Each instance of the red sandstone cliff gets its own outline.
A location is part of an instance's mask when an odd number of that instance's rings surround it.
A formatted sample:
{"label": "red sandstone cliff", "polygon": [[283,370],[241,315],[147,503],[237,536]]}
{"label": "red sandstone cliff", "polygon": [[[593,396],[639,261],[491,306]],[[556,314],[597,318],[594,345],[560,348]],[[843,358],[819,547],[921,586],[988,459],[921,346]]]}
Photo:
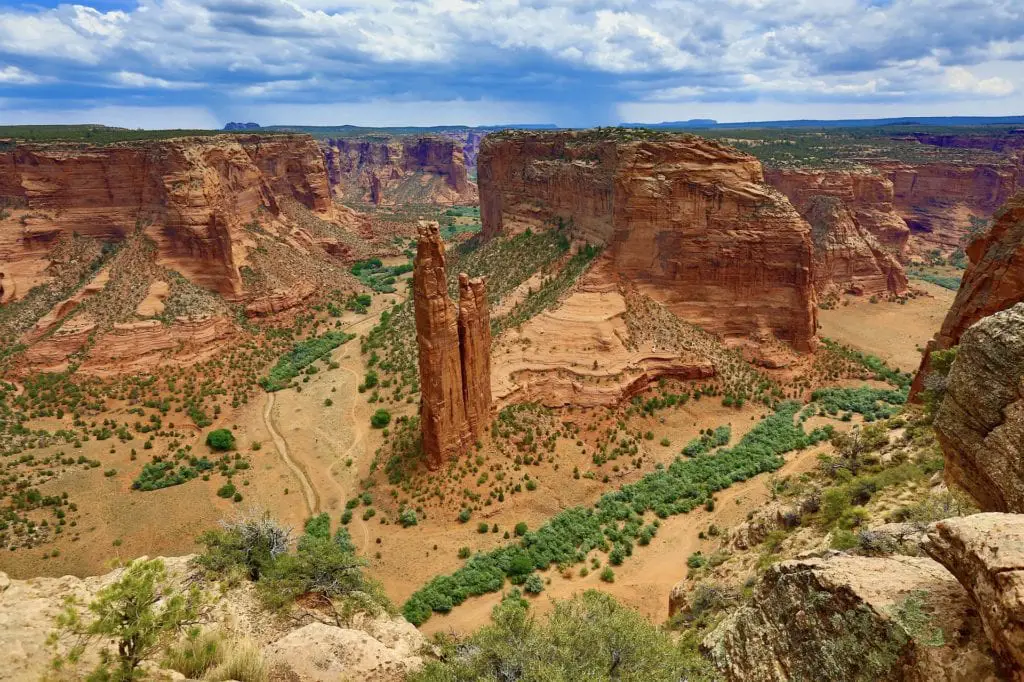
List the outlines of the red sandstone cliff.
{"label": "red sandstone cliff", "polygon": [[936,248],[948,253],[959,248],[968,237],[972,219],[988,220],[1020,187],[1020,170],[1013,162],[1006,163],[964,164],[943,163],[911,164],[893,163],[875,164],[877,168],[892,181],[894,196],[893,201],[897,213],[905,220],[911,231],[910,249],[920,256]]}
{"label": "red sandstone cliff", "polygon": [[893,184],[878,173],[776,169],[765,172],[767,182],[785,194],[810,225],[814,250],[814,282],[817,295],[822,297],[846,291],[868,295],[906,292],[908,281],[897,256],[903,252],[909,232],[905,222],[893,211]]}
{"label": "red sandstone cliff", "polygon": [[[25,144],[0,153],[0,234],[0,304],[21,298],[39,284],[63,293],[52,310],[36,310],[8,320],[4,332],[31,346],[22,359],[27,368],[52,369],[63,367],[69,353],[88,351],[81,368],[99,373],[130,369],[133,363],[179,354],[196,358],[237,331],[229,310],[211,291],[243,304],[248,315],[268,315],[294,306],[315,293],[350,284],[344,261],[356,256],[361,243],[356,231],[363,225],[362,216],[332,202],[320,150],[310,136],[220,135],[99,146]],[[66,278],[67,271],[99,266],[101,249],[112,254],[97,276],[83,287],[78,274]],[[67,262],[66,245],[73,242],[80,251]],[[174,303],[164,312],[167,297]]]}
{"label": "red sandstone cliff", "polygon": [[324,159],[332,187],[338,195],[377,204],[424,203],[454,204],[459,203],[474,203],[477,199],[476,186],[468,180],[464,147],[458,140],[436,137],[422,137],[384,141],[340,138],[324,140]]}
{"label": "red sandstone cliff", "polygon": [[481,278],[470,279],[465,273],[459,275],[459,316],[458,325],[463,381],[463,395],[467,419],[471,435],[477,440],[489,427],[491,402],[491,383],[490,360],[491,336],[489,310],[486,295],[485,280]]}
{"label": "red sandstone cliff", "polygon": [[809,349],[816,330],[810,229],[784,197],[765,185],[760,163],[753,157],[717,143],[692,136],[647,134],[636,140],[624,131],[582,131],[490,134],[484,139],[478,161],[483,231],[487,238],[528,228],[540,229],[560,222],[570,224],[574,238],[604,245],[616,271],[638,285],[641,291],[662,302],[682,318],[729,337],[775,335],[799,349]]}
{"label": "red sandstone cliff", "polygon": [[911,397],[916,396],[923,388],[931,351],[938,349],[947,349],[959,343],[961,336],[969,327],[983,318],[1011,307],[1024,300],[1024,191],[1020,191],[996,213],[995,222],[988,232],[982,235],[969,245],[967,254],[970,261],[953,304],[949,310],[938,334],[928,345],[923,356],[921,365],[911,390]]}
{"label": "red sandstone cliff", "polygon": [[301,136],[220,136],[132,143],[98,147],[22,145],[0,155],[0,196],[28,210],[19,220],[0,223],[0,250],[6,264],[22,259],[37,259],[62,232],[72,232],[116,243],[140,227],[157,243],[158,264],[177,270],[192,281],[230,297],[241,297],[243,285],[239,269],[245,262],[245,228],[259,213],[279,214],[281,199],[291,199],[328,218],[333,210],[322,158],[312,138]]}
{"label": "red sandstone cliff", "polygon": [[444,462],[465,452],[490,424],[490,328],[484,280],[459,276],[459,306],[453,303],[448,294],[443,243],[436,223],[421,224],[414,268],[414,303],[418,349],[421,401],[420,412],[424,451],[428,466],[434,470]]}

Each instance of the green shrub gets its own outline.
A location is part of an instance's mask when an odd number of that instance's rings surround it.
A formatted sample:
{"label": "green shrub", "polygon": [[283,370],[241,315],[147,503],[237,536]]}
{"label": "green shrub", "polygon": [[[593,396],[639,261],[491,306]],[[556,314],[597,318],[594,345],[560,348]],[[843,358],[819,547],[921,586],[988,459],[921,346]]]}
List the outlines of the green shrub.
{"label": "green shrub", "polygon": [[391,420],[391,416],[390,412],[382,408],[377,410],[371,417],[371,424],[373,428],[377,428],[379,429],[388,426]]}
{"label": "green shrub", "polygon": [[399,513],[399,524],[406,528],[417,525],[418,521],[416,512],[412,508],[406,507]]}
{"label": "green shrub", "polygon": [[613,569],[609,567],[605,567],[599,575],[600,580],[607,583],[613,583],[615,579],[615,575]]}
{"label": "green shrub", "polygon": [[536,574],[531,574],[524,583],[523,589],[526,593],[536,595],[541,593],[544,589],[544,581]]}
{"label": "green shrub", "polygon": [[219,451],[227,451],[235,449],[235,439],[233,433],[228,429],[222,428],[210,432],[207,436],[206,443],[211,449]]}
{"label": "green shrub", "polygon": [[514,532],[517,537],[521,537],[525,535],[528,530],[528,525],[524,522],[518,522],[514,528]]}

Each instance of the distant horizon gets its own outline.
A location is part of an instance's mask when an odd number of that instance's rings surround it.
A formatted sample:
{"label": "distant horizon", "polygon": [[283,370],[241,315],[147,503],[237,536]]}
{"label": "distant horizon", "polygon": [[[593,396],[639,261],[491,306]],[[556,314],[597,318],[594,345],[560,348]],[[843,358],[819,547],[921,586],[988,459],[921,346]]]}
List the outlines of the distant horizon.
{"label": "distant horizon", "polygon": [[719,120],[711,118],[700,118],[654,121],[625,121],[613,124],[578,126],[563,126],[552,123],[496,123],[472,124],[458,123],[427,125],[405,124],[372,125],[348,123],[326,124],[278,123],[264,124],[253,119],[234,119],[213,127],[149,127],[116,125],[95,121],[56,123],[9,123],[0,119],[0,127],[58,126],[93,126],[153,131],[162,130],[193,130],[242,132],[246,130],[225,131],[225,127],[232,124],[257,124],[259,130],[306,128],[328,129],[337,128],[380,129],[442,129],[453,128],[486,129],[520,128],[525,129],[581,129],[599,127],[685,127],[688,123],[693,129],[721,127],[733,128],[770,126],[779,128],[792,127],[816,127],[820,124],[825,124],[829,127],[845,127],[837,124],[850,124],[849,127],[863,127],[901,125],[965,127],[981,125],[1024,125],[1024,114],[1014,114],[982,116],[953,114],[934,116],[915,116],[911,115],[884,117],[818,118],[743,120]]}
{"label": "distant horizon", "polygon": [[331,125],[341,120],[368,127],[553,123],[561,127],[609,126],[621,121],[659,122],[705,118],[728,122],[982,115],[1024,109],[1024,3],[1007,0],[931,0],[845,0],[841,2],[795,3],[784,0],[714,4],[680,0],[639,3],[620,0],[22,0],[5,0],[0,10],[0,124],[57,124],[84,121],[140,129],[215,129],[230,121],[284,122],[288,125]]}

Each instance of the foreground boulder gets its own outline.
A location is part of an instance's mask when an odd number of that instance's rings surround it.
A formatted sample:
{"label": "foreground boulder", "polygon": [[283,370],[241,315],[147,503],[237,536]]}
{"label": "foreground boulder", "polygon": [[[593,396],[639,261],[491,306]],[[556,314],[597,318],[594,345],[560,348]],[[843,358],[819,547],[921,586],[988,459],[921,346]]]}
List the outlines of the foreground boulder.
{"label": "foreground boulder", "polygon": [[789,682],[819,680],[937,680],[978,681],[999,679],[982,627],[965,590],[939,563],[923,557],[868,558],[838,554],[823,558],[798,559],[777,564],[767,570],[749,604],[734,611],[702,644],[728,680],[751,682]]}
{"label": "foreground boulder", "polygon": [[1024,515],[992,513],[985,513],[939,521],[929,531],[925,548],[929,555],[944,565],[964,586],[978,608],[987,636],[1004,665],[1014,671],[1014,679],[1024,679]]}
{"label": "foreground boulder", "polygon": [[947,480],[967,490],[985,511],[1024,512],[1024,303],[985,318],[966,331],[961,339],[958,352],[949,374],[944,397],[933,424],[946,457],[945,473]]}

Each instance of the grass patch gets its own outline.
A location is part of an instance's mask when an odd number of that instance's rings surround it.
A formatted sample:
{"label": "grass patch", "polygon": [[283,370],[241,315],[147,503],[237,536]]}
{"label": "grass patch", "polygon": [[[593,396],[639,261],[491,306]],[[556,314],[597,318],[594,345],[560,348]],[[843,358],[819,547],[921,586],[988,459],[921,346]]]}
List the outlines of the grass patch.
{"label": "grass patch", "polygon": [[310,338],[295,344],[291,351],[281,357],[266,377],[261,377],[259,381],[260,386],[269,392],[280,390],[286,388],[292,380],[303,370],[317,360],[324,357],[336,348],[351,340],[355,335],[339,331],[329,331],[320,336]]}

